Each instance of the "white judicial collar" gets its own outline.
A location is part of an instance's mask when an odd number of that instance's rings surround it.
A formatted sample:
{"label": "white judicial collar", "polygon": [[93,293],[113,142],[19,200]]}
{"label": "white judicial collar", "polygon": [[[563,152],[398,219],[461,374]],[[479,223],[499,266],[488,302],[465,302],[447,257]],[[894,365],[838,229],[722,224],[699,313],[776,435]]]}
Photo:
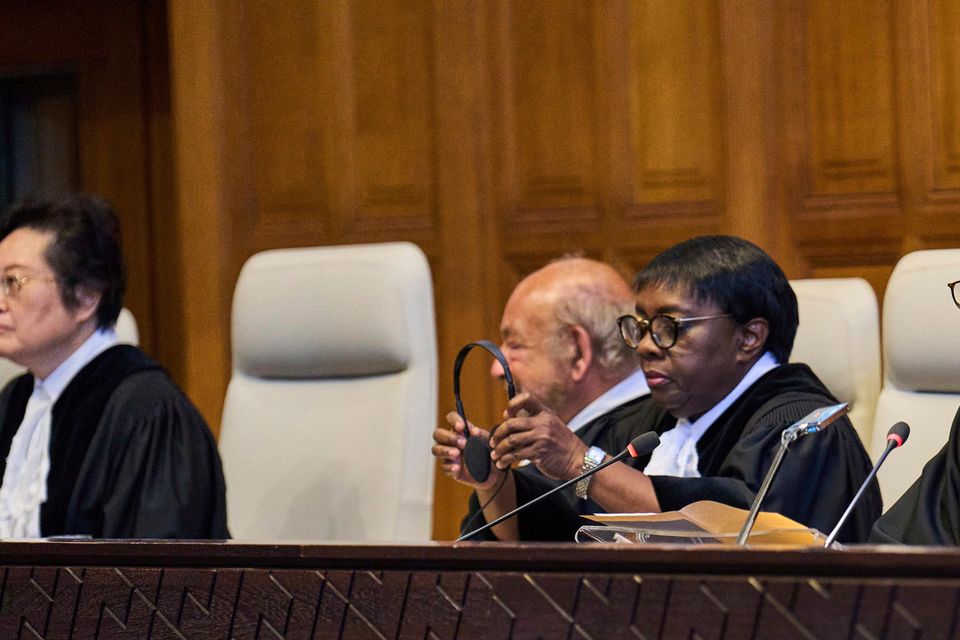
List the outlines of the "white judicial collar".
{"label": "white judicial collar", "polygon": [[42,384],[54,403],[75,375],[97,356],[107,349],[120,343],[115,330],[111,328],[97,330],[71,355],[43,380],[36,384]]}
{"label": "white judicial collar", "polygon": [[40,508],[47,498],[46,482],[50,464],[49,451],[52,410],[54,404],[75,375],[98,355],[119,342],[114,329],[110,328],[96,331],[44,380],[35,380],[34,390],[28,401],[23,420],[12,441],[0,489],[0,538],[40,537]]}
{"label": "white judicial collar", "polygon": [[700,438],[713,423],[745,392],[762,376],[779,365],[772,353],[766,351],[741,380],[733,390],[718,403],[692,423],[684,418],[678,419],[676,426],[660,435],[661,444],[654,450],[650,460],[643,472],[648,475],[664,475],[680,477],[700,477],[698,466],[699,460],[696,445]]}
{"label": "white judicial collar", "polygon": [[575,432],[590,422],[629,401],[649,393],[649,388],[642,370],[638,369],[594,400],[574,416],[566,425]]}

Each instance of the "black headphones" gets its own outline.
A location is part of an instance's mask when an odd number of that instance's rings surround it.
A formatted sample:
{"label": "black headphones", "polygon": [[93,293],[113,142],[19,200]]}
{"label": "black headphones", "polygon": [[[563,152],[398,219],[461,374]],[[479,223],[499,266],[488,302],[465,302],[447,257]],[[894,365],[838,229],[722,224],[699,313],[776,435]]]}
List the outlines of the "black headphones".
{"label": "black headphones", "polygon": [[[453,376],[453,386],[457,413],[467,426],[468,424],[460,394],[460,373],[462,365],[468,353],[475,347],[480,346],[495,357],[502,367],[507,385],[508,400],[513,398],[516,394],[515,384],[506,359],[497,346],[488,340],[480,340],[470,343],[461,348],[455,360]],[[489,477],[491,461],[490,456],[491,450],[488,442],[478,437],[469,435],[468,427],[468,436],[463,453],[464,464],[472,477],[478,482],[483,482]],[[490,431],[491,435],[495,431],[495,427]]]}

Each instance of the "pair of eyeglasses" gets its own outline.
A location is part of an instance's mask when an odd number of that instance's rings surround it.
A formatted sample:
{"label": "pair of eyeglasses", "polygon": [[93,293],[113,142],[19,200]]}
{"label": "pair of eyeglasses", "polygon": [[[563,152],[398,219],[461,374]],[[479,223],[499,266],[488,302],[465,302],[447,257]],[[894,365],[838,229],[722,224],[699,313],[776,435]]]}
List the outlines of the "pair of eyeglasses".
{"label": "pair of eyeglasses", "polygon": [[25,284],[36,281],[55,281],[55,278],[51,276],[31,276],[12,274],[6,274],[0,277],[0,290],[4,297],[16,296]]}
{"label": "pair of eyeglasses", "polygon": [[951,291],[951,292],[955,305],[960,309],[960,291],[958,291],[957,285],[960,285],[960,280],[946,284]]}
{"label": "pair of eyeglasses", "polygon": [[649,319],[633,315],[625,315],[618,318],[617,322],[623,340],[627,346],[634,349],[638,348],[645,334],[648,330],[654,343],[657,347],[666,350],[672,348],[677,342],[680,332],[681,326],[694,322],[720,318],[730,317],[730,314],[726,314],[691,317],[677,317],[665,314],[658,314]]}

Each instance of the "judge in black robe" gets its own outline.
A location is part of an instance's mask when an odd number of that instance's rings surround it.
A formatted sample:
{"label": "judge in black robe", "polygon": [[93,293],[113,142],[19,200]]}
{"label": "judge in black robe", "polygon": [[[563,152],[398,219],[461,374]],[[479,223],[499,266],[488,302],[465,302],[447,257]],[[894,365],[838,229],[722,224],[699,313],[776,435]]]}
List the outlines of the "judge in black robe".
{"label": "judge in black robe", "polygon": [[[701,478],[680,478],[665,476],[650,476],[662,509],[671,512],[697,500],[711,500],[742,508],[750,507],[779,447],[782,431],[816,409],[838,402],[805,364],[787,364],[770,371],[747,390],[703,435],[697,443]],[[850,421],[843,417],[822,431],[800,439],[791,445],[763,503],[763,510],[779,513],[827,534],[833,529],[871,469],[871,461]],[[873,480],[836,539],[847,542],[864,541],[882,508],[879,485]],[[675,424],[675,419],[665,414],[656,428],[661,433]]]}
{"label": "judge in black robe", "polygon": [[[741,508],[749,508],[778,449],[782,430],[819,407],[838,403],[805,364],[787,364],[771,370],[744,392],[711,426],[697,442],[699,478],[650,476],[663,511],[678,510],[697,500],[711,500]],[[870,470],[870,459],[851,424],[845,417],[823,431],[798,440],[790,448],[763,504],[763,510],[781,513],[801,523],[829,534]],[[675,426],[676,419],[644,396],[591,423],[579,432],[585,443],[616,453],[624,449],[634,436],[651,430],[661,434]],[[591,500],[578,500],[569,492],[559,492],[518,515],[521,539],[570,541],[579,527],[589,523],[580,516],[605,510]],[[864,541],[881,510],[881,499],[877,483],[873,481],[836,539],[848,542]],[[519,505],[540,495],[559,483],[546,477],[531,465],[515,473]],[[650,454],[627,462],[642,471],[650,460]],[[474,495],[469,516],[473,517],[478,506]],[[496,539],[487,532],[477,539]]]}
{"label": "judge in black robe", "polygon": [[[29,373],[10,382],[0,393],[0,494],[4,496],[5,535],[27,536],[88,535],[97,537],[226,538],[224,483],[216,448],[202,417],[159,367],[135,347],[117,344],[113,329],[123,305],[125,277],[118,219],[109,204],[97,195],[77,193],[49,201],[28,201],[13,205],[0,220],[0,355],[24,367]],[[56,397],[52,405],[43,400]]]}
{"label": "judge in black robe", "polygon": [[934,546],[947,545],[960,545],[960,410],[953,421],[948,441],[938,454],[926,463],[920,476],[895,504],[877,521],[870,536],[870,542],[890,544],[897,543]]}
{"label": "judge in black robe", "polygon": [[[160,367],[134,346],[116,345],[97,356],[72,379],[52,408],[49,473],[47,479],[47,499],[40,508],[41,536],[88,535],[99,538],[227,538],[224,480],[213,437],[199,413]],[[21,422],[34,385],[33,375],[25,374],[11,381],[0,393],[0,478],[15,434]]]}

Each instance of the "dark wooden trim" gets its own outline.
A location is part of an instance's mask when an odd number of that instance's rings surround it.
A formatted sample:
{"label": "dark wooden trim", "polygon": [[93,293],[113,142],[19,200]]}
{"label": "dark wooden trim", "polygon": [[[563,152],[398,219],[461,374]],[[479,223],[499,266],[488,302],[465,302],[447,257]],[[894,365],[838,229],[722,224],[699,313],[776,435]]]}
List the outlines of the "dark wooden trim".
{"label": "dark wooden trim", "polygon": [[959,579],[960,575],[960,550],[945,548],[854,547],[844,551],[816,549],[779,550],[737,548],[728,546],[608,545],[600,544],[490,543],[366,544],[344,543],[338,544],[145,541],[48,541],[0,543],[0,566],[100,566],[273,568],[442,571],[491,570],[497,571],[632,572],[695,575],[725,575],[884,578],[906,577]]}

